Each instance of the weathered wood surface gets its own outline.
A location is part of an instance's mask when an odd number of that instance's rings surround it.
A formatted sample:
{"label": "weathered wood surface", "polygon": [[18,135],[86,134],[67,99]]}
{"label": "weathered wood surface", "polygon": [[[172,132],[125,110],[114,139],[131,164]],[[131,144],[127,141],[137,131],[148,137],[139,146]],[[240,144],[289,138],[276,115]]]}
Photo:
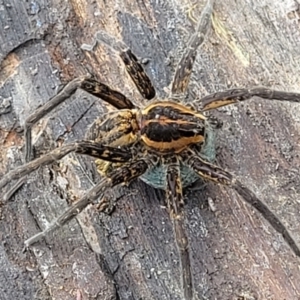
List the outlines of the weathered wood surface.
{"label": "weathered wood surface", "polygon": [[[0,299],[180,299],[180,268],[171,225],[164,203],[163,192],[155,190],[138,181],[127,187],[117,189],[112,193],[118,201],[112,216],[99,215],[95,207],[90,207],[67,226],[23,253],[23,242],[65,209],[70,201],[75,201],[98,180],[90,159],[69,155],[59,163],[39,170],[32,175],[11,201],[1,206],[0,239]],[[61,1],[56,0],[23,2],[15,1],[0,1],[0,64],[0,173],[4,174],[22,163],[22,148],[24,144],[22,129],[26,116],[56,93],[56,89],[60,84],[89,71],[95,73],[98,79],[115,87],[140,105],[142,100],[117,56],[108,48],[100,46],[92,53],[81,51],[80,45],[92,43],[95,32],[102,29],[124,40],[139,57],[150,59],[145,68],[157,88],[160,98],[165,96],[164,87],[169,85],[178,57],[194,27],[191,17],[197,18],[204,1],[195,6],[190,1],[87,1],[83,0]],[[190,241],[196,299],[300,299],[299,258],[295,257],[283,240],[256,211],[249,207],[233,191],[209,184],[204,191],[186,191],[186,228]],[[251,87],[259,85],[300,92],[300,25],[299,4],[292,0],[284,1],[277,0],[247,1],[217,0],[215,5],[216,23],[198,56],[191,87],[197,98],[208,93],[234,87]],[[225,123],[218,133],[218,163],[235,174],[263,199],[286,225],[300,245],[299,186],[300,105],[256,99],[240,105],[223,108],[214,113]],[[63,142],[82,138],[87,128],[97,116],[107,110],[103,103],[79,90],[78,93],[34,128],[37,156]],[[212,212],[207,205],[208,196],[215,201],[216,212]]]}

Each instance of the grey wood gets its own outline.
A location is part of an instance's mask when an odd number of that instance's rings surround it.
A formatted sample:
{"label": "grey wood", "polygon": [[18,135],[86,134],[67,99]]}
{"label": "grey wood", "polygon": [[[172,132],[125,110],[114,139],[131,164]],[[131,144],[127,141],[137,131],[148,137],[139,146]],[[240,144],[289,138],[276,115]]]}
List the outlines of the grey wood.
{"label": "grey wood", "polygon": [[[164,205],[164,193],[153,189],[138,180],[128,187],[117,188],[106,195],[118,201],[111,216],[97,213],[96,207],[90,207],[75,220],[26,252],[22,252],[24,240],[36,233],[70,204],[78,199],[99,179],[89,158],[70,155],[57,164],[41,169],[28,177],[27,182],[10,201],[0,206],[0,299],[181,299],[179,262],[170,220]],[[116,54],[106,47],[98,46],[93,53],[80,50],[82,43],[91,44],[95,33],[101,29],[124,40],[139,58],[149,60],[145,67],[161,98],[166,96],[165,87],[170,84],[176,64],[195,25],[191,18],[198,19],[204,0],[196,6],[187,1],[69,1],[45,0],[22,3],[14,1],[0,3],[1,24],[0,39],[0,173],[4,174],[23,162],[23,141],[22,129],[26,116],[56,93],[59,85],[89,71],[95,73],[97,78],[119,90],[140,106],[143,102]],[[186,190],[186,228],[190,241],[196,299],[298,299],[300,292],[299,260],[262,217],[229,189],[208,184],[204,190]],[[300,53],[299,6],[296,1],[248,1],[216,0],[214,26],[199,53],[192,77],[189,100],[197,104],[197,99],[209,93],[235,87],[265,86],[283,90],[299,92]],[[300,245],[299,204],[299,151],[300,105],[254,99],[248,102],[219,109],[214,114],[225,123],[218,133],[218,163],[233,173],[256,193],[283,221]],[[34,129],[36,155],[41,155],[51,148],[83,137],[89,125],[111,107],[79,90],[73,97],[40,122]],[[210,196],[217,211],[212,211],[206,202]]]}

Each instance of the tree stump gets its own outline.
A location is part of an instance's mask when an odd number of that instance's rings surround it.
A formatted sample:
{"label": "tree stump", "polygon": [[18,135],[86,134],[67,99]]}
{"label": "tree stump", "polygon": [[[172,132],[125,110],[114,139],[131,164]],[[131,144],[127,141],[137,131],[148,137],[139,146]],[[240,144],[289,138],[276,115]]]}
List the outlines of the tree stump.
{"label": "tree stump", "polygon": [[[116,188],[105,195],[118,201],[112,215],[98,214],[96,206],[90,206],[69,224],[23,252],[23,242],[39,231],[96,183],[99,179],[91,158],[71,154],[55,164],[40,169],[27,177],[26,183],[6,204],[2,199],[0,228],[0,299],[145,299],[181,299],[180,264],[171,224],[165,205],[163,191],[156,190],[137,180],[128,187]],[[59,86],[78,76],[91,72],[100,80],[122,92],[138,105],[145,103],[127,74],[118,56],[109,48],[99,44],[91,53],[80,49],[82,44],[92,44],[97,30],[104,30],[125,42],[140,59],[148,61],[145,70],[153,82],[161,99],[165,97],[177,63],[205,3],[201,0],[196,5],[189,1],[88,1],[84,0],[62,1],[55,0],[20,3],[15,0],[1,3],[0,88],[0,174],[4,174],[24,162],[24,147],[23,129],[24,121],[29,114],[56,94]],[[189,239],[196,299],[300,299],[300,285],[299,260],[284,241],[259,214],[230,189],[209,184],[202,190],[185,190],[186,229]],[[300,92],[300,18],[299,5],[294,1],[248,1],[216,0],[212,31],[199,51],[191,80],[190,91],[195,106],[201,96],[230,88],[264,86],[282,90]],[[233,173],[259,196],[279,217],[300,244],[299,185],[300,105],[259,99],[219,109],[212,113],[223,121],[223,127],[217,131],[217,163]],[[112,108],[79,89],[72,97],[42,120],[33,130],[36,155],[40,155],[59,145],[83,138],[88,127],[96,118]],[[210,206],[206,203],[209,197],[214,202]]]}

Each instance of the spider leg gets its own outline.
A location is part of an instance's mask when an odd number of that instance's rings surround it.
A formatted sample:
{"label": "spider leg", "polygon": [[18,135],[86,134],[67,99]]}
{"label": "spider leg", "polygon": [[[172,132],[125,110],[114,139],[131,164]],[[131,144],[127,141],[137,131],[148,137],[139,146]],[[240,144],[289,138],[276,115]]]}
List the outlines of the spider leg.
{"label": "spider leg", "polygon": [[23,186],[27,179],[25,178],[27,177],[22,177],[24,178],[20,178],[9,190],[9,191],[2,195],[4,196],[2,197],[4,202],[7,202],[19,189]]}
{"label": "spider leg", "polygon": [[[54,231],[65,224],[77,215],[89,204],[97,200],[104,192],[107,188],[111,188],[119,184],[128,183],[141,175],[147,170],[148,166],[152,162],[149,160],[140,160],[142,159],[125,164],[121,167],[111,172],[108,177],[104,178],[84,196],[70,207],[62,214],[58,218],[51,222],[49,226],[41,232],[33,236],[25,241],[25,246],[26,248],[38,241],[44,237],[49,233]],[[105,209],[100,207],[99,210],[101,211]]]}
{"label": "spider leg", "polygon": [[210,27],[211,16],[213,11],[214,0],[208,0],[201,14],[197,25],[195,31],[189,40],[186,49],[183,54],[177,67],[174,76],[171,89],[171,95],[175,95],[180,94],[185,92],[188,86],[193,66],[196,56],[198,48],[202,45],[204,41]]}
{"label": "spider leg", "polygon": [[235,190],[242,198],[252,206],[258,210],[262,215],[271,225],[275,230],[281,234],[287,243],[296,255],[300,257],[300,250],[296,243],[290,234],[285,227],[274,213],[250,190],[243,184],[236,179],[233,175],[221,168],[215,165],[206,162],[190,150],[183,154],[185,162],[200,176],[200,177],[220,184],[229,186]]}
{"label": "spider leg", "polygon": [[269,99],[283,101],[296,102],[300,102],[300,93],[293,93],[281,91],[278,91],[266,88],[260,87],[262,88],[244,89],[233,89],[225,91],[212,94],[204,97],[200,101],[202,107],[202,111],[205,111],[234,103],[236,103],[250,99],[256,96],[265,99]]}
{"label": "spider leg", "polygon": [[[119,40],[114,37],[103,31],[98,31],[95,35],[96,42],[102,43],[106,45],[115,51],[118,52],[122,60],[129,75],[135,84],[140,93],[144,98],[149,100],[155,97],[156,92],[150,79],[144,70],[142,66],[136,57],[125,43]],[[88,50],[94,49],[92,45],[92,47],[88,45],[83,45],[81,49]]]}
{"label": "spider leg", "polygon": [[121,93],[116,91],[112,89],[108,86],[102,83],[97,81],[89,76],[83,76],[73,80],[66,85],[57,95],[52,98],[46,103],[35,111],[26,119],[24,128],[25,142],[25,158],[26,162],[30,161],[33,157],[32,148],[32,141],[31,130],[35,123],[36,123],[48,113],[56,107],[62,103],[73,94],[75,93],[78,88],[80,88],[97,97],[107,102],[117,108],[120,109],[128,108],[129,109],[134,108],[133,103]]}
{"label": "spider leg", "polygon": [[0,188],[4,187],[6,184],[12,180],[18,179],[32,172],[41,166],[47,165],[52,163],[60,159],[66,155],[71,152],[75,152],[80,154],[84,154],[96,157],[101,159],[106,160],[113,162],[127,162],[132,158],[132,154],[127,150],[105,146],[102,145],[102,144],[89,141],[80,141],[64,145],[59,148],[53,150],[47,154],[25,164],[20,166],[14,170],[5,175],[0,181]]}
{"label": "spider leg", "polygon": [[112,89],[107,85],[96,80],[92,78],[86,78],[82,83],[80,87],[80,88],[93,95],[99,98],[100,98],[113,106],[118,109],[131,109],[135,108],[135,105],[126,97],[121,93],[117,91]]}
{"label": "spider leg", "polygon": [[185,232],[184,227],[184,215],[183,208],[184,204],[182,192],[182,186],[180,176],[180,170],[179,163],[177,157],[170,157],[168,162],[165,163],[168,167],[167,172],[167,190],[166,188],[167,205],[173,224],[173,228],[176,240],[177,246],[180,256],[180,261],[182,273],[182,283],[184,295],[185,300],[193,300],[193,289],[190,259],[188,245],[188,239]]}

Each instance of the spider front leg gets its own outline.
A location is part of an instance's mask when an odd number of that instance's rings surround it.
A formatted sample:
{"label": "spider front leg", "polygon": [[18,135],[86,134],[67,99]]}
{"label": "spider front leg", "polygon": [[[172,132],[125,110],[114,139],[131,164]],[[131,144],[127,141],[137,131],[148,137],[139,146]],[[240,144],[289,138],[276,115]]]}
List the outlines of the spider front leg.
{"label": "spider front leg", "polygon": [[[138,159],[125,164],[121,167],[113,171],[105,178],[104,178],[83,197],[62,214],[58,218],[51,222],[49,226],[41,232],[26,240],[25,243],[25,247],[28,247],[34,243],[45,237],[49,233],[54,231],[65,224],[72,219],[77,215],[89,204],[95,201],[104,193],[107,188],[111,188],[117,185],[122,184],[126,184],[143,174],[151,163],[150,158],[149,160],[143,159]],[[99,207],[99,211],[105,210],[104,205],[103,208]]]}
{"label": "spider front leg", "polygon": [[177,246],[180,256],[180,262],[182,274],[182,282],[184,298],[186,300],[193,300],[193,289],[191,269],[190,258],[188,244],[188,239],[185,232],[184,227],[184,215],[183,208],[184,204],[182,192],[182,185],[180,177],[180,167],[178,159],[176,156],[172,156],[163,163],[168,166],[167,173],[167,190],[166,188],[167,206],[168,210],[173,223],[173,228]]}
{"label": "spider front leg", "polygon": [[205,111],[228,105],[234,103],[236,103],[250,99],[255,96],[265,99],[294,102],[300,102],[300,93],[294,93],[279,91],[261,87],[263,88],[243,89],[233,89],[221,92],[218,92],[204,97],[200,101],[202,107],[201,111]]}
{"label": "spider front leg", "polygon": [[30,115],[28,117],[25,122],[24,130],[25,140],[25,158],[26,162],[30,161],[33,157],[32,148],[32,143],[31,130],[34,125],[42,118],[56,107],[62,103],[67,99],[73,94],[75,93],[78,88],[80,88],[93,95],[103,100],[112,105],[118,109],[130,109],[134,108],[133,103],[121,93],[112,89],[108,86],[94,79],[89,76],[84,76],[77,78],[67,84],[59,93],[38,109]]}
{"label": "spider front leg", "polygon": [[[32,142],[31,129],[39,120],[75,93],[78,88],[80,88],[93,95],[105,101],[118,109],[131,109],[136,106],[126,97],[121,93],[111,88],[107,85],[96,80],[90,76],[83,76],[73,80],[64,87],[57,95],[52,98],[45,104],[34,112],[26,119],[24,128],[25,142],[25,158],[26,162],[30,161],[33,157],[32,148]],[[147,75],[136,57],[124,43],[104,32],[100,31],[95,35],[96,41],[104,43],[116,51],[118,51],[128,73],[134,82],[139,91],[143,97],[149,100],[155,97],[156,93],[150,79]],[[85,45],[81,48],[88,50],[94,48],[88,45]]]}
{"label": "spider front leg", "polygon": [[171,89],[171,97],[175,95],[180,94],[185,92],[188,86],[193,66],[196,56],[198,48],[202,45],[204,41],[210,27],[210,23],[211,17],[213,10],[214,0],[208,0],[201,14],[197,25],[194,34],[190,38],[187,45],[185,50],[177,66],[174,76]]}
{"label": "spider front leg", "polygon": [[[124,64],[127,72],[133,81],[140,93],[145,99],[149,100],[154,98],[156,93],[153,84],[148,76],[145,72],[141,64],[136,57],[125,43],[119,40],[114,37],[103,31],[98,31],[95,35],[96,44],[98,42],[106,45],[113,50],[118,53]],[[81,48],[85,50],[90,51],[94,48],[95,45],[88,45],[84,44]]]}
{"label": "spider front leg", "polygon": [[283,237],[287,243],[296,255],[300,257],[300,250],[298,246],[290,234],[282,223],[274,213],[250,190],[243,184],[236,179],[233,175],[219,167],[215,165],[209,163],[205,161],[198,156],[192,151],[188,151],[183,154],[185,162],[202,178],[212,181],[216,183],[229,186],[232,188],[247,202],[262,214],[262,215],[278,233],[282,234]]}

